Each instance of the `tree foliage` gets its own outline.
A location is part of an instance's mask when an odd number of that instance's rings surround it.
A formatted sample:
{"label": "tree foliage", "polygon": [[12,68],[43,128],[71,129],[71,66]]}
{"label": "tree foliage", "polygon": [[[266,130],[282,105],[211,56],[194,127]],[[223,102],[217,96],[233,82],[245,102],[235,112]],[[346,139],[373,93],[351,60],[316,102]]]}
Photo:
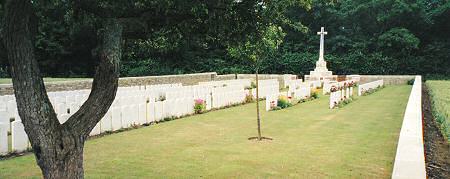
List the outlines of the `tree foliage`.
{"label": "tree foliage", "polygon": [[[216,71],[220,73],[252,73],[252,64],[229,50],[260,38],[263,30],[273,27],[281,28],[284,35],[280,47],[265,57],[259,71],[266,73],[292,73],[302,75],[311,71],[318,56],[319,38],[315,33],[323,25],[328,33],[325,40],[325,53],[330,69],[339,74],[357,73],[362,74],[450,74],[450,69],[445,67],[450,65],[450,37],[448,33],[450,26],[450,2],[443,0],[330,0],[326,1],[310,0],[306,1],[294,0],[272,1],[248,0],[238,1],[234,0],[188,1],[179,0],[171,1],[166,0],[98,1],[89,0],[85,2],[97,2],[90,8],[102,7],[117,15],[121,15],[126,19],[125,33],[129,38],[125,41],[121,71],[121,76],[133,76],[190,73],[210,71]],[[36,39],[37,56],[43,76],[94,76],[95,61],[92,56],[97,45],[96,32],[100,24],[97,16],[91,13],[84,13],[73,3],[78,0],[55,0],[51,1],[35,1],[34,5],[39,21]],[[8,74],[8,63],[0,51],[0,77]],[[140,17],[136,17],[137,12],[145,14]],[[107,15],[107,12],[98,11],[99,14]],[[0,4],[0,16],[4,2]]]}

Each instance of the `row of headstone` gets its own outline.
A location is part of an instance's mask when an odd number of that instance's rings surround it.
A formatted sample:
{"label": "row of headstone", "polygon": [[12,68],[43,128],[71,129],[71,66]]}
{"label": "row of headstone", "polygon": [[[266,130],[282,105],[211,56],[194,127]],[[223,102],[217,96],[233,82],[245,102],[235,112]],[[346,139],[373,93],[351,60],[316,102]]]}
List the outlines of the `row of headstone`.
{"label": "row of headstone", "polygon": [[234,86],[239,86],[242,88],[252,87],[251,86],[251,80],[249,79],[236,79],[234,80],[226,80],[218,81],[200,82],[198,83],[200,87],[201,86],[217,87]]}
{"label": "row of headstone", "polygon": [[181,88],[170,89],[165,92],[165,99],[173,99],[182,98],[186,97],[199,98],[202,96],[211,94],[213,88],[206,87],[196,86],[196,88],[180,87]]}
{"label": "row of headstone", "polygon": [[110,109],[92,131],[90,135],[96,135],[100,134],[104,132],[112,131],[116,131],[122,129],[161,121],[167,118],[173,118],[180,117],[194,113],[194,98],[181,98],[177,99],[160,101],[154,101],[131,103],[127,104],[123,103],[117,105],[113,105]]}
{"label": "row of headstone", "polygon": [[341,82],[333,81],[324,81],[323,86],[323,94],[325,95],[330,93],[332,87],[342,87],[347,85],[345,84],[352,84],[356,82],[353,80],[347,80],[345,81],[339,81]]}
{"label": "row of headstone", "polygon": [[[89,135],[96,135],[110,131],[116,131],[121,129],[144,124],[161,121],[167,118],[180,117],[187,115],[194,114],[194,100],[201,99],[205,101],[207,110],[214,108],[221,108],[227,106],[244,102],[248,91],[244,90],[244,85],[236,85],[237,82],[231,82],[229,81],[227,85],[215,87],[208,87],[197,85],[184,87],[179,84],[172,84],[145,86],[120,87],[117,92],[116,97],[107,113],[94,128]],[[18,115],[14,97],[2,97],[1,100],[8,100],[6,107],[2,108],[0,118],[0,154],[8,153],[8,132],[11,132],[12,138],[12,149],[19,152],[25,150],[29,147],[28,138]],[[58,119],[61,124],[65,123],[81,106],[87,100],[89,93],[88,89],[75,91],[53,92],[48,95],[58,115]],[[11,110],[14,114],[14,121],[10,126]],[[246,80],[238,80],[246,83]]]}
{"label": "row of headstone", "polygon": [[314,89],[321,88],[322,86],[322,81],[318,80],[314,81],[306,81],[305,83],[309,84],[311,88],[312,87]]}
{"label": "row of headstone", "polygon": [[284,83],[287,83],[287,87],[290,89],[294,89],[298,88],[298,87],[303,85],[307,85],[308,84],[304,83],[302,79],[294,79],[296,80],[291,80],[287,82]]}
{"label": "row of headstone", "polygon": [[[279,84],[278,80],[274,79],[271,79],[267,80],[258,80],[258,90],[258,95],[260,99],[264,99],[267,95],[278,94],[279,94]],[[256,91],[257,89],[253,89],[252,92],[252,94],[255,98],[256,96]]]}
{"label": "row of headstone", "polygon": [[362,84],[358,86],[358,96],[360,96],[366,91],[367,91],[371,89],[375,89],[383,86],[384,85],[384,81],[382,80],[378,80],[376,81],[371,82],[364,84]]}
{"label": "row of headstone", "polygon": [[338,90],[330,92],[329,108],[331,109],[335,108],[338,104],[344,101],[344,100],[353,96],[353,87],[346,87],[342,88],[334,88]]}
{"label": "row of headstone", "polygon": [[305,85],[301,85],[303,86],[300,86],[296,89],[291,90],[290,88],[289,93],[290,94],[296,99],[305,99],[310,97],[311,95],[311,87]]}
{"label": "row of headstone", "polygon": [[220,108],[236,104],[239,104],[244,102],[246,97],[246,93],[245,93],[244,89],[240,89],[242,90],[235,90],[224,92],[215,92],[212,94],[212,98],[213,100],[212,102],[213,106],[211,107],[216,108]]}
{"label": "row of headstone", "polygon": [[[30,147],[28,137],[25,132],[24,127],[24,126],[20,120],[19,121],[15,121],[11,123],[11,147],[13,152],[23,152],[27,150]],[[9,124],[4,123],[0,123],[0,155],[5,155],[9,153],[8,134],[8,132]]]}
{"label": "row of headstone", "polygon": [[284,84],[284,88],[288,88],[292,82],[293,81],[297,80],[297,76],[296,75],[288,74],[284,74],[283,76]]}

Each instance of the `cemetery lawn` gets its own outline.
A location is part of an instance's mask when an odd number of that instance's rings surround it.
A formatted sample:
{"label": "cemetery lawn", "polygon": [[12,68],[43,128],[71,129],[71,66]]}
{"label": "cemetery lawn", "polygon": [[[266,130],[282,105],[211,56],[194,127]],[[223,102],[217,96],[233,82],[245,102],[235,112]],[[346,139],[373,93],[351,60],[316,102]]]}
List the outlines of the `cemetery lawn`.
{"label": "cemetery lawn", "polygon": [[[90,78],[44,78],[44,82],[55,82],[68,81],[83,80],[87,80]],[[0,84],[12,84],[11,78],[0,78]]]}
{"label": "cemetery lawn", "polygon": [[[264,136],[273,137],[273,141],[255,142],[246,139],[256,135],[255,103],[216,111],[115,134],[87,141],[85,152],[85,166],[86,178],[201,178],[367,178],[390,178],[399,134],[411,86],[404,85],[400,86],[389,86],[370,95],[362,97],[340,109],[328,110],[328,96],[322,96],[318,99],[282,110],[270,112],[262,111],[262,131]],[[28,155],[0,162],[0,178],[40,177],[40,171],[37,166],[33,155]],[[265,102],[261,102],[263,110]]]}

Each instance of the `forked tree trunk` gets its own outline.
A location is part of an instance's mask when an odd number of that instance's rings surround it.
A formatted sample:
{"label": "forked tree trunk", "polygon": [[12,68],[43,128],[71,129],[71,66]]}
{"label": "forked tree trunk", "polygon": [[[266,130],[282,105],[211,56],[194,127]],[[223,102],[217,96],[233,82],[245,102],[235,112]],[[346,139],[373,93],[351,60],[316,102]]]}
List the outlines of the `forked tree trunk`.
{"label": "forked tree trunk", "polygon": [[91,93],[88,99],[75,114],[68,119],[64,124],[60,124],[48,97],[38,66],[34,51],[34,29],[32,20],[34,16],[31,0],[7,0],[5,8],[3,31],[3,42],[11,68],[11,72],[15,96],[17,102],[19,114],[33,148],[37,163],[41,169],[44,178],[84,178],[83,163],[83,151],[84,143],[90,132],[105,114],[114,100],[118,85],[118,78],[122,27],[116,19],[107,19],[102,30],[101,46],[99,54],[99,62],[94,79]]}

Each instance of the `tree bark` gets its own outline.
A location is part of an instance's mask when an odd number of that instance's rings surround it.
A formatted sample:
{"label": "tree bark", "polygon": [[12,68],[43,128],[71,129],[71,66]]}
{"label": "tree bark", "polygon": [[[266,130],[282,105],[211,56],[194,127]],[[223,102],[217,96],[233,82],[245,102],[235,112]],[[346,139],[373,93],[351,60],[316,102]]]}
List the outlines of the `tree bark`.
{"label": "tree bark", "polygon": [[99,55],[99,62],[93,84],[91,93],[88,99],[76,113],[64,124],[60,124],[48,97],[39,69],[34,50],[34,36],[35,28],[33,20],[34,15],[31,0],[10,0],[6,1],[3,29],[3,42],[11,68],[12,80],[19,114],[33,149],[37,163],[41,169],[44,178],[84,178],[83,161],[83,153],[84,143],[90,132],[105,114],[114,100],[118,85],[118,78],[122,27],[116,19],[107,19],[102,30],[102,40]]}

